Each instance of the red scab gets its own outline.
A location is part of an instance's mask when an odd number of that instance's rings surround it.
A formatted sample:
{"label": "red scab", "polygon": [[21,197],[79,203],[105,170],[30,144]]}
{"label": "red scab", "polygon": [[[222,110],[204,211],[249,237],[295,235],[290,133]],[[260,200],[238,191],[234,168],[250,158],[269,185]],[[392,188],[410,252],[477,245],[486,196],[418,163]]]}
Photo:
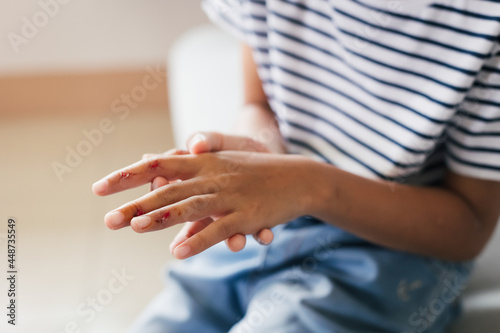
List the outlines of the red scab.
{"label": "red scab", "polygon": [[138,209],[134,216],[136,217],[139,216],[143,215],[144,213],[142,210]]}
{"label": "red scab", "polygon": [[131,176],[135,175],[135,173],[127,172],[120,172],[120,175],[121,179],[126,179],[130,177]]}
{"label": "red scab", "polygon": [[157,223],[161,223],[168,219],[170,216],[170,212],[166,212],[161,218],[162,219],[156,220]]}
{"label": "red scab", "polygon": [[176,216],[181,216],[182,213],[180,209],[176,208],[173,208],[173,211],[178,215]]}
{"label": "red scab", "polygon": [[155,168],[159,167],[159,162],[160,161],[157,160],[153,161],[150,167],[154,169]]}

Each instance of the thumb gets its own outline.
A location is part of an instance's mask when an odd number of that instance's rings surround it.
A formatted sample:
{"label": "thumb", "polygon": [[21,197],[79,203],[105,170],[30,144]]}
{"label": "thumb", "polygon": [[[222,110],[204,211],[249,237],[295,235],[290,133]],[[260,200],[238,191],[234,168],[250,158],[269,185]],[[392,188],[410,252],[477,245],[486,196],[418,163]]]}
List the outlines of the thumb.
{"label": "thumb", "polygon": [[193,154],[197,154],[214,151],[217,151],[221,149],[222,134],[218,133],[206,132],[196,132],[189,137],[186,143],[188,151]]}
{"label": "thumb", "polygon": [[194,154],[198,154],[206,152],[226,151],[230,150],[256,152],[269,152],[265,145],[248,137],[233,135],[227,135],[216,132],[196,132],[189,137],[187,141],[187,147],[190,153]]}
{"label": "thumb", "polygon": [[153,191],[159,188],[169,184],[169,181],[163,177],[162,177],[158,176],[160,177],[155,177],[151,183],[150,190]]}

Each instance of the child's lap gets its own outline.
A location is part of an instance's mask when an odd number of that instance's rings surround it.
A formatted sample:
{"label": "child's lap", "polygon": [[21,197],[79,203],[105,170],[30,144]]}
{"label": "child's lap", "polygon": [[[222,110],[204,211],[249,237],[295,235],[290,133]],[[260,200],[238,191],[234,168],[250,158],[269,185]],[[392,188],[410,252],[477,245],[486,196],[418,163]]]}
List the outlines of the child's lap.
{"label": "child's lap", "polygon": [[446,263],[422,257],[389,250],[369,244],[336,228],[305,218],[275,229],[275,241],[265,248],[249,238],[245,249],[239,253],[231,253],[224,244],[220,244],[189,260],[174,265],[168,270],[167,288],[144,312],[132,332],[150,333],[163,332],[228,332],[234,333],[257,332],[423,332],[440,332],[457,314],[456,296],[463,288],[469,272],[469,265]]}

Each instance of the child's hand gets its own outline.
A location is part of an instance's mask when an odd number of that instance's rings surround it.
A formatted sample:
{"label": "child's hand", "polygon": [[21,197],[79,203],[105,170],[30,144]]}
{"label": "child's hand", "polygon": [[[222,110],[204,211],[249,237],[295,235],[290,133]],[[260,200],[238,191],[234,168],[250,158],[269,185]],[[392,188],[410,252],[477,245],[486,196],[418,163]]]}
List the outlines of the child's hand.
{"label": "child's hand", "polygon": [[[186,145],[190,152],[173,149],[166,152],[162,155],[181,155],[190,153],[197,154],[208,152],[226,151],[231,150],[268,153],[270,151],[263,144],[247,137],[221,134],[217,132],[194,132],[187,140]],[[196,224],[188,222],[176,236],[170,246],[171,252],[178,245],[197,232],[193,228],[197,225],[203,225],[201,221]],[[237,234],[226,239],[226,244],[231,251],[237,252],[243,249],[246,244],[246,236]],[[272,231],[266,228],[253,235],[256,240],[263,245],[267,245],[271,243],[274,237]],[[161,177],[156,177],[151,184],[152,191],[169,183],[167,180]],[[144,154],[143,159],[151,158],[158,155],[148,154]],[[208,219],[205,223],[210,223],[212,219]]]}
{"label": "child's hand", "polygon": [[[195,132],[187,138],[186,145],[190,153],[197,154],[208,152],[227,151],[242,151],[255,152],[270,153],[269,149],[261,143],[248,137],[223,134],[216,132]],[[229,249],[234,252],[238,252],[244,248],[246,244],[246,236],[237,234],[227,239],[226,243]],[[253,235],[254,239],[258,241],[260,244],[267,245],[272,242],[274,235],[272,231],[266,228]],[[171,250],[192,235],[191,226],[188,224],[180,231],[172,243]]]}
{"label": "child's hand", "polygon": [[105,222],[110,229],[119,229],[131,225],[136,232],[146,232],[160,230],[176,224],[192,221],[184,238],[172,251],[177,258],[186,258],[196,254],[219,242],[237,234],[254,234],[264,229],[273,227],[302,215],[307,215],[307,206],[311,198],[303,193],[312,185],[305,180],[311,161],[305,157],[243,152],[219,152],[215,153],[162,156],[140,161],[128,167],[113,173],[94,184],[93,189],[97,195],[109,195],[153,181],[158,176],[170,181],[183,180],[179,182],[171,182],[132,202],[128,203],[106,215]]}

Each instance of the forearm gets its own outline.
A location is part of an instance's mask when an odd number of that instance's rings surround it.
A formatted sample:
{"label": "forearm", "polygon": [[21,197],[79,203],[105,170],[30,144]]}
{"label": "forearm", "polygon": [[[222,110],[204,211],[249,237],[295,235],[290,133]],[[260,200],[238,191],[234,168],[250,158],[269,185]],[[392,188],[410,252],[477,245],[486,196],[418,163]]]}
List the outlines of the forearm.
{"label": "forearm", "polygon": [[233,129],[233,134],[249,137],[263,144],[270,152],[277,153],[284,153],[285,151],[281,134],[273,112],[269,107],[267,103],[251,103],[245,105],[239,113],[239,115]]}
{"label": "forearm", "polygon": [[244,105],[238,116],[234,129],[235,135],[245,136],[249,137],[259,142],[265,146],[268,151],[275,153],[284,153],[285,151],[280,132],[274,114],[269,106],[267,97],[263,89],[256,65],[253,59],[251,47],[242,44],[242,60]]}
{"label": "forearm", "polygon": [[391,248],[450,260],[468,260],[477,255],[487,241],[490,231],[483,227],[475,213],[459,195],[448,189],[421,187],[371,180],[346,172],[327,164],[314,162],[310,164],[312,169],[305,184],[309,184],[310,201],[307,206],[310,210],[308,214],[318,218],[375,243]]}

